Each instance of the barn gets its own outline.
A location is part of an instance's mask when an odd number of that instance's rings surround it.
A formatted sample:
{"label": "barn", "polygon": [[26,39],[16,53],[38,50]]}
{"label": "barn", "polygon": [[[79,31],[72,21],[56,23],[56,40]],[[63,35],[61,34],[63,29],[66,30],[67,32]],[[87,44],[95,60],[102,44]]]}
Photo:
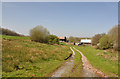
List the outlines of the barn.
{"label": "barn", "polygon": [[81,42],[79,43],[84,44],[91,44],[91,39],[81,39]]}
{"label": "barn", "polygon": [[63,42],[66,42],[67,41],[66,37],[59,37],[59,40]]}

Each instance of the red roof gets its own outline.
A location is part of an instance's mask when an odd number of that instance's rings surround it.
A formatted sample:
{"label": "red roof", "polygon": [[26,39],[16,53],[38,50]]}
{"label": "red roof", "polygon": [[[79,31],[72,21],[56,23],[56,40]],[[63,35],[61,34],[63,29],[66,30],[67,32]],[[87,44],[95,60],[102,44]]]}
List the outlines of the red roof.
{"label": "red roof", "polygon": [[59,39],[65,39],[65,37],[59,37]]}

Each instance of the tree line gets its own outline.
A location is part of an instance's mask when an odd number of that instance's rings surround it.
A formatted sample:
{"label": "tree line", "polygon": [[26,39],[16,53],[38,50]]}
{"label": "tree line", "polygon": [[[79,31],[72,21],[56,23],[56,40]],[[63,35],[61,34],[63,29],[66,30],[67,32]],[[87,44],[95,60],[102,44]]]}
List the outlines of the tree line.
{"label": "tree line", "polygon": [[76,37],[70,36],[69,38],[69,42],[74,43],[72,42],[77,43],[78,41],[78,44],[81,40],[82,39],[92,39],[90,38],[86,38]]}
{"label": "tree line", "polygon": [[23,36],[19,34],[14,31],[8,29],[2,28],[0,26],[0,34],[13,36]]}
{"label": "tree line", "polygon": [[[103,33],[101,34],[97,34],[92,37],[92,45],[99,49],[111,49],[111,48],[115,50],[120,50],[120,44],[117,43],[119,43],[118,39],[120,39],[117,37],[120,37],[120,32],[117,30],[120,30],[120,25],[116,25],[118,26],[114,26],[112,29],[111,28],[107,34]],[[30,30],[30,38],[32,41],[44,43],[53,44],[59,44],[59,38],[55,35],[50,34],[50,33],[47,29],[42,26],[38,26],[34,27],[34,28]],[[23,36],[25,35],[21,35],[15,32],[8,29],[2,28],[0,28],[0,34],[14,36]],[[82,39],[81,38],[77,37],[74,37],[70,36],[69,38],[69,42],[78,42]]]}
{"label": "tree line", "polygon": [[103,33],[104,34],[96,34],[96,35],[92,37],[92,45],[99,49],[109,49],[120,50],[120,47],[119,49],[120,45],[119,43],[118,45],[119,41],[118,43],[118,39],[120,36],[120,34],[118,30],[120,30],[119,26],[120,28],[120,25],[118,25],[114,26],[112,29],[111,28],[107,34]]}

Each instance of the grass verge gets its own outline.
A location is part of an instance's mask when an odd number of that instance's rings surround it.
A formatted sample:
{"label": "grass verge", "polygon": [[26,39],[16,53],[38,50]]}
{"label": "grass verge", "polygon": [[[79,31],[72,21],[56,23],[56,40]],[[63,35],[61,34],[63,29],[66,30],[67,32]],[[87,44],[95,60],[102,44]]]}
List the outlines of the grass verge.
{"label": "grass verge", "polygon": [[116,59],[117,55],[116,53],[112,52],[108,51],[110,52],[106,52],[103,50],[96,49],[91,46],[84,46],[86,47],[80,46],[75,46],[75,48],[76,48],[82,52],[87,58],[88,60],[93,66],[94,67],[100,70],[110,77],[114,77],[114,76],[118,75],[118,60]]}

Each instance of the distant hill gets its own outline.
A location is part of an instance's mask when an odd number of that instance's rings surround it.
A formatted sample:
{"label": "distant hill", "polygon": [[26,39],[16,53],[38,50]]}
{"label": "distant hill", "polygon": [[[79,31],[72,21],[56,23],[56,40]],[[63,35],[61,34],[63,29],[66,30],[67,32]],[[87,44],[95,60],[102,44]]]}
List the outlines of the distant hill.
{"label": "distant hill", "polygon": [[93,38],[88,38],[82,37],[84,38],[79,38],[82,39],[91,39]]}
{"label": "distant hill", "polygon": [[25,36],[20,34],[19,34],[11,30],[3,28],[0,28],[0,34],[12,36]]}

